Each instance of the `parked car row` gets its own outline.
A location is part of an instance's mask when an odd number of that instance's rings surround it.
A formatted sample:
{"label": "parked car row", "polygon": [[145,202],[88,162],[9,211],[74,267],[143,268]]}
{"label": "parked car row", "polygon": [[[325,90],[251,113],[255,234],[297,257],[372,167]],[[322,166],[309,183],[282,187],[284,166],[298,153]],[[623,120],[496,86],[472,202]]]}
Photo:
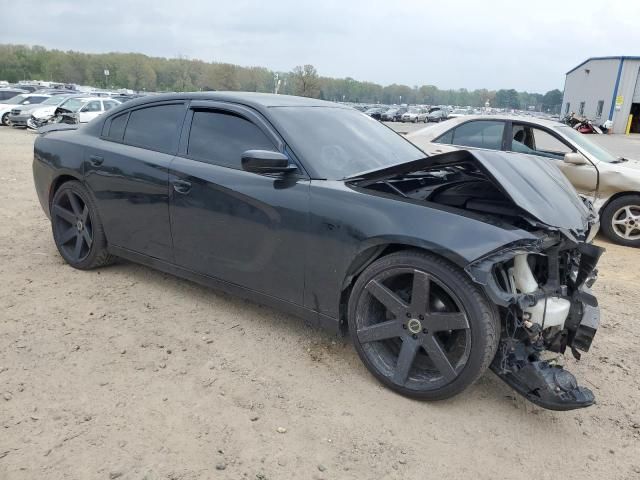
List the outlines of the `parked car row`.
{"label": "parked car row", "polygon": [[385,106],[377,105],[372,107],[360,106],[353,107],[377,120],[395,122],[408,122],[415,123],[422,122],[426,123],[431,122],[439,122],[449,118],[451,110],[448,106]]}

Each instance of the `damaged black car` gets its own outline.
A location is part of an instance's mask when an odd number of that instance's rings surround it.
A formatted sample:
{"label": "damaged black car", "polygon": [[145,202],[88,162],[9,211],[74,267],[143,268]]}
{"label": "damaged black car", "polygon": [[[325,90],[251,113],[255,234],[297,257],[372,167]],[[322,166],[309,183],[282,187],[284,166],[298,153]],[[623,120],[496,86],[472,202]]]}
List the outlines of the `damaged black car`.
{"label": "damaged black car", "polygon": [[590,243],[598,228],[597,217],[556,167],[537,157],[515,158],[504,152],[459,151],[431,157],[382,124],[349,107],[300,97],[249,93],[211,92],[155,96],[132,100],[85,125],[51,126],[35,140],[33,171],[40,204],[51,220],[54,241],[65,262],[78,269],[91,269],[107,265],[120,257],[290,312],[310,322],[350,336],[363,363],[380,382],[403,395],[428,400],[446,399],[463,391],[488,369],[533,403],[549,409],[568,410],[593,405],[595,397],[553,358],[569,351],[577,358],[589,350],[600,321],[597,301],[590,291],[602,249]]}

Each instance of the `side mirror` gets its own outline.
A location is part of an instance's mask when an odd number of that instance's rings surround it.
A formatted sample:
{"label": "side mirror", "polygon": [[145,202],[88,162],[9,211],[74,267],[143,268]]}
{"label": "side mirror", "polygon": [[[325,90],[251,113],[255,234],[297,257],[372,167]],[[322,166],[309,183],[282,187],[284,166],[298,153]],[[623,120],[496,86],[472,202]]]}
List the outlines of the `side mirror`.
{"label": "side mirror", "polygon": [[587,161],[585,157],[581,154],[576,152],[569,152],[571,153],[566,153],[564,156],[564,162],[569,164],[578,165],[583,165],[587,163]]}
{"label": "side mirror", "polygon": [[264,150],[248,150],[243,153],[241,157],[241,162],[243,170],[254,173],[264,174],[267,173],[285,173],[293,171],[298,168],[294,165],[290,165],[289,160],[287,156],[279,152]]}

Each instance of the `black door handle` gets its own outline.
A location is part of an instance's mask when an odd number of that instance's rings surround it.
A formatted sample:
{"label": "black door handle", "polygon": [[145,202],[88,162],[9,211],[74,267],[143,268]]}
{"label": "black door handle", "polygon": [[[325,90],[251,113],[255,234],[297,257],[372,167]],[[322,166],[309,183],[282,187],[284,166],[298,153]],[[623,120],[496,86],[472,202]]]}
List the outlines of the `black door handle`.
{"label": "black door handle", "polygon": [[94,166],[99,166],[104,162],[104,158],[102,156],[98,155],[90,155],[89,159],[91,164]]}
{"label": "black door handle", "polygon": [[191,189],[192,186],[190,182],[185,181],[181,180],[175,180],[171,183],[173,183],[173,187],[176,192],[183,194],[188,194]]}

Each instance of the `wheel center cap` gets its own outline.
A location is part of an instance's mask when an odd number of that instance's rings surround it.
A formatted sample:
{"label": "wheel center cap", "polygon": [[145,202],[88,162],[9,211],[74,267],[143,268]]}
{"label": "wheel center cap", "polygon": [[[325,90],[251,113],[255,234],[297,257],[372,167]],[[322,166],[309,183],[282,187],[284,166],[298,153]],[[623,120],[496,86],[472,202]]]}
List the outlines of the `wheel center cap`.
{"label": "wheel center cap", "polygon": [[83,227],[83,224],[81,220],[78,220],[76,224],[76,227],[78,231],[82,231]]}
{"label": "wheel center cap", "polygon": [[420,321],[417,319],[413,319],[413,318],[408,321],[407,325],[407,329],[413,334],[417,334],[418,333],[422,330],[422,326]]}

